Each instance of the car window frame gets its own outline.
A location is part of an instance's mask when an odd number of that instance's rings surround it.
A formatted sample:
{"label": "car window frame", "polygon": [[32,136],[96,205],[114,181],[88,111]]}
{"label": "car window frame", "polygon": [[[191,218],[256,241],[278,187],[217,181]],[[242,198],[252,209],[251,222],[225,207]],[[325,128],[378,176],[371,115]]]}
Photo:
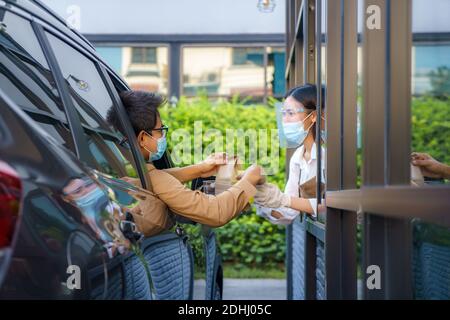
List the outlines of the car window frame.
{"label": "car window frame", "polygon": [[[117,91],[108,75],[114,72],[101,61],[98,57],[82,46],[68,37],[59,30],[47,25],[43,25],[35,21],[31,21],[34,30],[54,77],[61,96],[68,120],[70,129],[74,138],[75,146],[77,150],[77,154],[81,160],[87,163],[89,167],[94,168],[96,163],[91,154],[89,148],[88,143],[84,135],[86,129],[92,129],[91,127],[83,125],[70,96],[69,90],[65,81],[57,58],[47,36],[47,33],[55,37],[82,55],[93,63],[110,97],[113,106],[120,115],[121,123],[123,127],[130,145],[130,149],[138,176],[144,188],[151,188],[144,159],[140,153],[134,138],[134,134]],[[107,135],[113,136],[111,132],[102,132]],[[128,87],[122,80],[120,82],[128,89]],[[97,133],[102,135],[101,129]],[[116,79],[121,77],[114,75]]]}
{"label": "car window frame", "polygon": [[70,130],[69,118],[68,117],[67,110],[64,104],[61,91],[57,83],[52,67],[48,58],[45,51],[44,47],[39,38],[39,36],[36,31],[32,17],[27,14],[20,12],[13,7],[0,6],[0,12],[7,13],[15,16],[29,23],[31,28],[32,33],[39,45],[43,55],[47,63],[49,71],[51,72],[55,85],[57,91],[59,96],[57,97],[61,100],[61,104],[63,108],[61,111],[65,114],[65,119],[57,114],[56,114],[39,109],[35,109],[24,106],[18,106],[38,124],[41,122],[35,119],[36,117],[47,119],[43,123],[50,124],[51,122],[59,124],[60,126],[68,128],[68,131],[71,137],[70,145],[71,143],[72,148],[66,145],[65,148],[72,152],[76,153],[76,142],[72,130]]}

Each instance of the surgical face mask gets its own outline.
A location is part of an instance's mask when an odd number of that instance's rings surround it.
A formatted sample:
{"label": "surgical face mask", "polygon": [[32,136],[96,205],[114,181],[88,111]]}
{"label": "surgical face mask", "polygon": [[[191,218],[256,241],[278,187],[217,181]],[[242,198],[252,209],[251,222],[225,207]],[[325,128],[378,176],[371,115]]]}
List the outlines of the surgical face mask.
{"label": "surgical face mask", "polygon": [[82,196],[74,200],[78,208],[80,208],[87,220],[88,225],[95,231],[99,233],[100,238],[105,241],[111,241],[112,237],[106,233],[102,232],[101,229],[104,225],[105,220],[107,220],[109,216],[104,216],[109,212],[105,211],[109,201],[105,193],[98,186],[94,189]]}
{"label": "surgical face mask", "polygon": [[106,201],[107,203],[107,198],[103,191],[98,187],[94,189],[82,196],[74,200],[76,204],[83,212],[86,216],[98,223],[97,221],[99,217],[96,213],[101,211],[99,209],[103,206]]}
{"label": "surgical face mask", "polygon": [[89,192],[75,200],[78,206],[85,208],[95,206],[96,203],[106,195],[103,192],[99,187],[94,187],[96,188]]}
{"label": "surgical face mask", "polygon": [[[156,152],[152,152],[145,147],[143,148],[149,152],[149,156],[148,161],[153,161],[161,159],[161,158],[166,150],[167,148],[167,142],[166,137],[165,135],[155,141],[157,141],[157,150]],[[150,134],[149,136],[153,139],[155,139]]]}
{"label": "surgical face mask", "polygon": [[298,147],[302,145],[303,145],[304,141],[306,138],[313,124],[306,130],[304,128],[304,121],[308,119],[311,115],[313,113],[311,113],[303,120],[298,122],[284,123],[283,124],[283,129],[287,144],[291,147]]}
{"label": "surgical face mask", "polygon": [[167,146],[167,141],[165,135],[157,140],[157,152],[155,153],[151,153],[150,160],[151,161],[160,160],[166,150]]}

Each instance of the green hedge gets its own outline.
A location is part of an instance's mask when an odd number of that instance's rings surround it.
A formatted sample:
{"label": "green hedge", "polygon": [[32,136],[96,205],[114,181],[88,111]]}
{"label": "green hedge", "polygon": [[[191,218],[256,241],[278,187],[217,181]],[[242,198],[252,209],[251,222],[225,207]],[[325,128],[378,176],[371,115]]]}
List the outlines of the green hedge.
{"label": "green hedge", "polygon": [[[248,129],[258,129],[263,128],[276,129],[275,111],[273,107],[264,105],[247,105],[246,101],[240,101],[237,96],[230,101],[221,100],[213,103],[204,95],[192,100],[181,98],[176,107],[166,106],[161,111],[162,120],[169,126],[169,137],[174,129],[183,128],[193,134],[195,122],[201,120],[203,124],[203,130],[214,128],[225,134],[225,128]],[[240,263],[250,266],[262,263],[266,266],[273,266],[284,261],[285,247],[285,227],[275,226],[269,222],[257,216],[252,208],[252,213],[243,215],[223,227],[216,229],[216,234],[221,247],[222,259],[228,262]],[[190,236],[193,247],[197,265],[202,266],[204,260],[201,233],[199,227],[187,226],[185,228]],[[267,177],[269,181],[284,188],[285,150],[279,150],[280,154],[278,173]],[[169,138],[169,150],[172,151],[174,142]],[[203,147],[209,144],[211,140],[205,139],[203,143]],[[246,150],[250,144],[254,141],[246,141]],[[270,145],[271,148],[278,148],[278,145]],[[182,165],[190,165],[184,161]]]}
{"label": "green hedge", "polygon": [[450,100],[448,99],[439,100],[431,97],[422,97],[413,100],[412,117],[412,150],[418,152],[427,152],[435,158],[444,163],[450,164]]}
{"label": "green hedge", "polygon": [[[223,132],[228,128],[239,128],[243,129],[256,128],[276,128],[275,116],[273,107],[262,105],[246,105],[245,101],[240,101],[237,97],[229,101],[219,101],[214,103],[208,100],[206,96],[201,96],[193,100],[180,99],[177,107],[166,106],[161,111],[163,120],[170,128],[169,135],[174,129],[183,128],[193,133],[195,121],[202,120],[204,131],[208,128],[215,128]],[[285,227],[275,226],[263,219],[258,217],[253,212],[242,216],[216,231],[221,247],[223,261],[245,264],[249,266],[260,265],[273,266],[284,262],[285,246]],[[412,147],[413,151],[427,152],[443,162],[450,163],[450,118],[450,100],[439,100],[427,97],[413,99],[412,112]],[[186,228],[190,236],[194,250],[197,264],[201,266],[203,262],[203,245],[199,227],[187,226]],[[279,173],[269,177],[269,181],[273,182],[283,188],[285,181],[285,150],[280,150]],[[173,147],[169,138],[169,151]],[[206,146],[210,141],[205,140],[202,145]],[[186,165],[191,163],[182,163]]]}

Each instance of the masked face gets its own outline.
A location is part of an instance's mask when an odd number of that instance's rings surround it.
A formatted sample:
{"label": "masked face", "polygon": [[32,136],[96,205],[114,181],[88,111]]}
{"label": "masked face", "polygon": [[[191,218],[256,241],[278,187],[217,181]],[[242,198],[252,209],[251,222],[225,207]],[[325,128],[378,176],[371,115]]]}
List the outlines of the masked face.
{"label": "masked face", "polygon": [[167,142],[165,134],[161,137],[157,139],[145,132],[145,134],[152,139],[156,141],[157,146],[157,150],[155,151],[150,151],[144,144],[143,147],[147,152],[148,150],[149,156],[148,161],[160,160],[167,148]]}
{"label": "masked face", "polygon": [[293,122],[283,122],[283,129],[284,133],[288,145],[293,147],[297,147],[302,146],[310,130],[314,123],[313,123],[306,129],[304,128],[304,124],[307,119],[313,114],[311,112],[306,118],[301,121]]}

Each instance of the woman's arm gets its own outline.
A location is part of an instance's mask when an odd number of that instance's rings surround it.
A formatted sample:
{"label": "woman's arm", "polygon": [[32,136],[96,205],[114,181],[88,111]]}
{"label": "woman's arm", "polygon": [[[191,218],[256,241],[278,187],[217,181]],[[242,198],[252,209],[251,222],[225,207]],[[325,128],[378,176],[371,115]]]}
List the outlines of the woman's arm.
{"label": "woman's arm", "polygon": [[[268,183],[257,187],[257,192],[255,196],[255,202],[260,205],[265,207],[272,208],[277,209],[275,208],[285,207],[304,212],[310,214],[314,214],[314,211],[312,207],[309,199],[289,195],[284,193],[275,185]],[[276,212],[274,216],[276,218]]]}
{"label": "woman's arm", "polygon": [[311,202],[307,199],[299,197],[291,197],[290,208],[307,213],[311,215],[315,214],[314,213],[314,211],[311,205]]}

